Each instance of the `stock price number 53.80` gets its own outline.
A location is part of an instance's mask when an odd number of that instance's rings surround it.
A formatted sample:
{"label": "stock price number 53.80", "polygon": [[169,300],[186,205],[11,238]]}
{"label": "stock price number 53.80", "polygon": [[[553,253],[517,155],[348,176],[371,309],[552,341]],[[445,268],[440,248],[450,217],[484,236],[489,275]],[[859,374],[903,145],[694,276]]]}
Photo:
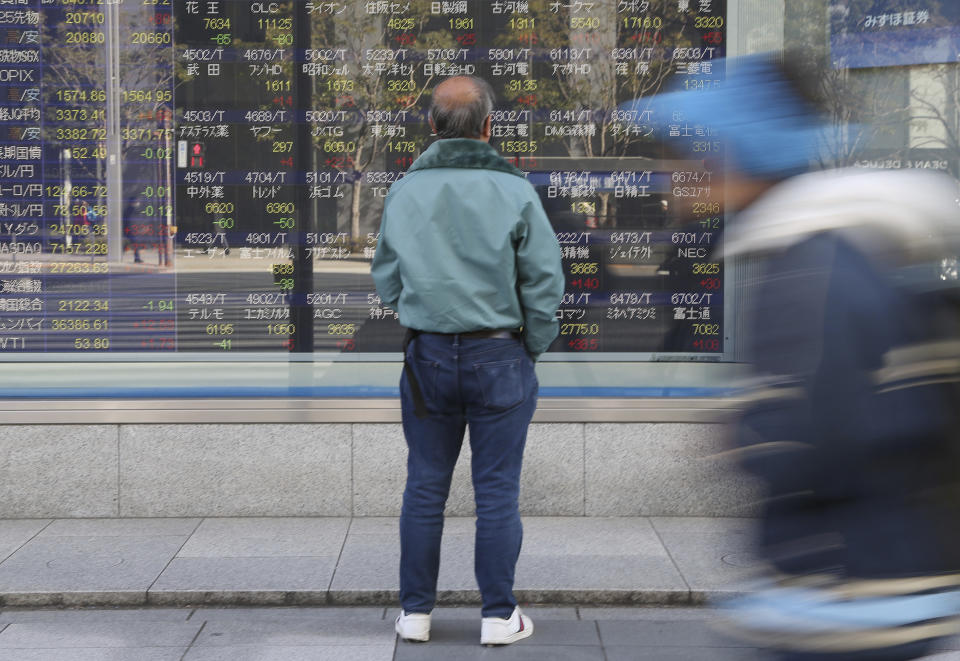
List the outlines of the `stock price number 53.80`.
{"label": "stock price number 53.80", "polygon": [[107,350],[110,346],[110,340],[106,337],[84,337],[74,339],[74,348],[78,350]]}

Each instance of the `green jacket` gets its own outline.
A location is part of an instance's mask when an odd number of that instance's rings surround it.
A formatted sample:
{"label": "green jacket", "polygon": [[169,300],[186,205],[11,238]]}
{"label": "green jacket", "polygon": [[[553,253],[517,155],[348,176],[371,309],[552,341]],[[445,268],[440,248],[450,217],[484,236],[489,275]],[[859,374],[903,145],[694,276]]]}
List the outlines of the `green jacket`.
{"label": "green jacket", "polygon": [[462,138],[436,141],[414,162],[404,177],[393,184],[385,201],[378,244],[371,271],[382,302],[398,311],[401,325],[421,331],[451,333],[522,327],[526,349],[535,357],[547,349],[559,330],[555,316],[565,290],[559,244],[535,191],[520,171],[506,162],[489,144],[478,140]]}

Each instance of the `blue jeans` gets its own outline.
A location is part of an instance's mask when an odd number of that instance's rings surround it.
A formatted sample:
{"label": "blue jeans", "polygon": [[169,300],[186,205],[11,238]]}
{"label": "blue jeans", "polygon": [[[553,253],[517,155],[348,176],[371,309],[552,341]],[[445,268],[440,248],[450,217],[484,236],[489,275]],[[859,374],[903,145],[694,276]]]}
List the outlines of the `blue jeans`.
{"label": "blue jeans", "polygon": [[408,448],[408,474],[400,521],[401,552],[400,571],[400,601],[405,612],[429,613],[435,605],[445,507],[454,468],[461,449],[465,428],[469,424],[472,455],[472,476],[476,502],[475,575],[482,597],[483,617],[509,617],[516,605],[513,590],[515,568],[522,542],[522,527],[518,508],[519,484],[527,429],[535,409],[538,386],[533,363],[520,340],[512,339],[480,339],[422,333],[409,344],[407,358],[420,386],[430,416],[419,420],[415,415],[406,373],[400,381],[403,426]]}

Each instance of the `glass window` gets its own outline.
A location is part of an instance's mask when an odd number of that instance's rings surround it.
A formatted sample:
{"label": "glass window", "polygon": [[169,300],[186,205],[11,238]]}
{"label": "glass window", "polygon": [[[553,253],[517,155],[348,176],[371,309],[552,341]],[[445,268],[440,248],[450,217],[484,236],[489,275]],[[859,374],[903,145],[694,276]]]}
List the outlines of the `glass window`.
{"label": "glass window", "polygon": [[[862,0],[331,0],[127,0],[1,0],[0,5],[0,289],[0,348],[5,396],[391,396],[396,394],[402,332],[395,311],[381,303],[369,274],[385,195],[432,140],[425,113],[432,88],[448,75],[476,74],[491,82],[497,95],[492,144],[536,186],[560,241],[567,288],[559,314],[560,334],[538,367],[544,396],[697,396],[726,394],[740,372],[738,312],[752,264],[722,261],[718,248],[726,219],[722,204],[705,201],[725,154],[712,126],[654,114],[644,103],[668,85],[694,90],[722,82],[725,56],[784,50],[819,71],[817,84],[834,120],[824,139],[824,162],[867,167],[930,167],[957,174],[959,9],[953,2]],[[696,159],[670,157],[671,140],[692,144]],[[672,210],[681,203],[691,211],[682,222]]]}

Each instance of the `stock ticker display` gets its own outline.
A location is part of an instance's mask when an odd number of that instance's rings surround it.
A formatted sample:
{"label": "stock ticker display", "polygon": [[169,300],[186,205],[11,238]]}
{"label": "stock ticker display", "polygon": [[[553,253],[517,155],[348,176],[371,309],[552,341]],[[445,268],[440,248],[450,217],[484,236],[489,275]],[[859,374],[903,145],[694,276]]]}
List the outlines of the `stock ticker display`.
{"label": "stock ticker display", "polygon": [[[369,274],[383,201],[390,187],[432,140],[425,117],[431,88],[447,76],[473,73],[490,81],[497,95],[492,144],[536,186],[560,241],[567,284],[552,352],[664,352],[708,359],[724,352],[723,266],[712,253],[724,221],[704,163],[722,162],[722,146],[710,127],[623,107],[624,102],[653,95],[668,83],[695,90],[721,81],[727,11],[724,0],[339,0],[0,0],[0,352],[397,352],[401,335],[396,312],[379,301]],[[669,160],[662,150],[680,140],[698,161]],[[684,223],[675,219],[678,206],[686,212]]]}

